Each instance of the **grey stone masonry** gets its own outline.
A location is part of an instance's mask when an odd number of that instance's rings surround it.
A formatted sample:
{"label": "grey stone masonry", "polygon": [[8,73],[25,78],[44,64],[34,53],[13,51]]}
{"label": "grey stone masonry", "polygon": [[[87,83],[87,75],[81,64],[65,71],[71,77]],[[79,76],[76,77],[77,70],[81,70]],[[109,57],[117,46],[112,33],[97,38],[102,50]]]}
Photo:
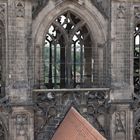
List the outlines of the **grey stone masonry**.
{"label": "grey stone masonry", "polygon": [[[24,107],[32,103],[29,83],[28,68],[28,63],[29,59],[28,55],[29,45],[29,38],[31,38],[31,34],[32,14],[32,8],[31,1],[27,0],[9,0],[8,3],[8,67],[9,65],[8,73],[9,71],[8,77],[9,83],[6,88],[7,88],[7,95],[9,99],[9,104],[14,106],[10,106],[11,110],[11,112],[9,115],[9,139],[12,140],[34,140],[34,114],[32,108],[28,107]],[[21,106],[22,104],[22,107],[18,107]]]}
{"label": "grey stone masonry", "polygon": [[111,75],[112,83],[111,83],[113,90],[111,98],[114,99],[131,99],[132,94],[133,90],[133,83],[132,85],[133,78],[131,74],[131,69],[133,66],[132,61],[132,57],[131,57],[133,53],[132,45],[133,39],[132,37],[133,33],[131,23],[132,25],[132,9],[133,5],[132,2],[112,1],[111,24]]}
{"label": "grey stone masonry", "polygon": [[31,100],[30,95],[30,90],[28,76],[28,47],[31,47],[29,46],[28,45],[29,35],[31,35],[31,24],[32,18],[31,9],[32,9],[30,1],[18,0],[14,0],[16,1],[9,1],[8,3],[9,11],[8,16],[9,26],[8,24],[9,32],[9,51],[9,80],[10,82],[7,88],[8,88],[8,92],[10,97],[11,102],[16,103],[26,103]]}
{"label": "grey stone masonry", "polygon": [[[0,80],[0,91],[3,96],[0,95],[0,140],[51,140],[51,138],[60,124],[69,108],[73,106],[108,140],[140,140],[140,93],[134,94],[134,71],[136,68],[136,74],[140,73],[140,57],[138,56],[138,63],[134,57],[134,33],[137,26],[140,26],[140,0],[0,0],[0,55]],[[139,46],[135,46],[136,52],[140,54],[140,31],[137,31],[139,36]],[[140,74],[136,77],[138,80],[136,85],[140,92]],[[56,50],[54,46],[59,47],[59,53],[57,54]],[[59,64],[55,64],[58,56],[60,60]],[[78,51],[77,46],[80,46],[82,51]],[[57,87],[66,87],[61,89],[54,89]],[[67,78],[69,85],[69,90],[67,87]],[[44,56],[44,50],[48,52]],[[137,63],[138,68],[133,67]],[[76,36],[78,41],[75,40],[74,36]],[[73,79],[73,72],[75,76]],[[79,57],[78,61],[75,60]]]}

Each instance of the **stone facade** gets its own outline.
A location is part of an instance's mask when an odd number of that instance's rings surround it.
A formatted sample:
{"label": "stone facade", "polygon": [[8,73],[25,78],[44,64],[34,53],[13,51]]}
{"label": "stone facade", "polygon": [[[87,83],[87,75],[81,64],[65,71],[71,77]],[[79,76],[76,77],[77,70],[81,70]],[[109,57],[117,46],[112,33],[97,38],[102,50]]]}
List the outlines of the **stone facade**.
{"label": "stone facade", "polygon": [[[71,106],[74,106],[80,113],[86,119],[108,140],[136,140],[140,139],[140,128],[139,124],[140,120],[140,112],[139,105],[140,99],[139,94],[134,94],[134,84],[133,80],[134,74],[134,33],[136,26],[140,24],[140,0],[32,0],[0,0],[0,65],[1,79],[0,83],[1,87],[0,112],[0,140],[51,140],[52,137],[60,123]],[[75,20],[79,18],[83,22],[82,25],[87,25],[92,43],[90,44],[92,52],[92,78],[94,84],[89,86],[88,80],[84,83],[83,88],[45,89],[44,82],[44,67],[43,48],[47,31],[52,23],[56,24],[56,18],[62,15],[68,11],[76,16]],[[89,59],[87,54],[86,61]],[[87,68],[87,74],[90,69]],[[88,63],[86,66],[89,67]]]}

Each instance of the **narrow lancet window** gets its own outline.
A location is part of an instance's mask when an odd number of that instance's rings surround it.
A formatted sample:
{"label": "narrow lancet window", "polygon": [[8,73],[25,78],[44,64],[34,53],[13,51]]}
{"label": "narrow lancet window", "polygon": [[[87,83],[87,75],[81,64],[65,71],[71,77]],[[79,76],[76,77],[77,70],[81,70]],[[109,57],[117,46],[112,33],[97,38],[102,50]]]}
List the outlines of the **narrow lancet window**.
{"label": "narrow lancet window", "polygon": [[134,90],[135,94],[140,94],[140,24],[135,28],[134,39]]}

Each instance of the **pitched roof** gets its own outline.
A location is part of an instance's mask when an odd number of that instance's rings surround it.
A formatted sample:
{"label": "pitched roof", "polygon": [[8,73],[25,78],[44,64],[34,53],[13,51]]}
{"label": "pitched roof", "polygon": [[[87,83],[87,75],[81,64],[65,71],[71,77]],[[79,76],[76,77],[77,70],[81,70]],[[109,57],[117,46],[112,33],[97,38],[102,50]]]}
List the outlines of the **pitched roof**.
{"label": "pitched roof", "polygon": [[106,140],[90,123],[84,118],[72,107],[56,131],[56,132],[53,137],[52,140]]}

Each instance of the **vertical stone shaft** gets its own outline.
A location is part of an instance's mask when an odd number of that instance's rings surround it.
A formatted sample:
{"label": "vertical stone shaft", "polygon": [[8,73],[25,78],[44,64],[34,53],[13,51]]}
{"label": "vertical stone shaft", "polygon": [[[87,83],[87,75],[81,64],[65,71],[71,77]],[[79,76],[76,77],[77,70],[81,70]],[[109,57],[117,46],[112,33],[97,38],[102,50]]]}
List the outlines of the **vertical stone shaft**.
{"label": "vertical stone shaft", "polygon": [[28,72],[28,63],[29,59],[28,52],[30,46],[28,41],[31,37],[32,9],[31,0],[10,0],[8,1],[9,13],[8,19],[9,23],[8,27],[9,29],[9,37],[10,35],[9,42],[9,69],[9,81],[10,79],[8,90],[9,88],[9,96],[10,102],[13,106],[11,108],[11,114],[9,114],[9,136],[10,140],[34,140],[34,114],[32,109],[27,105],[31,104],[30,87],[28,77],[29,77]]}

